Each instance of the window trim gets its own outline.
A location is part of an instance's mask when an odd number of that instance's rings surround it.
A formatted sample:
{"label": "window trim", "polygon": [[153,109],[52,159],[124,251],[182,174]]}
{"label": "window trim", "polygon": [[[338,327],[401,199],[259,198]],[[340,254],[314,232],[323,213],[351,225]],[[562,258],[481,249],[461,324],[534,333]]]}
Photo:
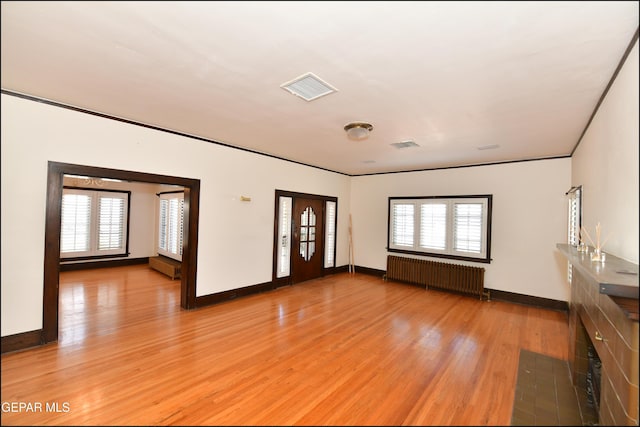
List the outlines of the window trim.
{"label": "window trim", "polygon": [[[483,194],[481,195],[462,195],[440,196],[426,196],[388,197],[388,204],[387,241],[387,251],[392,252],[424,256],[443,258],[474,262],[488,263],[492,262],[491,255],[492,205],[492,194]],[[484,255],[479,257],[467,256],[460,255],[457,253],[452,253],[453,249],[448,247],[444,251],[424,250],[416,250],[420,243],[415,241],[412,249],[403,249],[395,247],[391,244],[392,234],[392,207],[395,202],[406,200],[415,203],[423,200],[432,202],[438,200],[446,201],[448,203],[454,202],[462,199],[481,199],[486,202],[486,226],[484,238],[486,242]],[[453,229],[453,224],[447,223],[447,232]],[[414,210],[414,216],[420,213]]]}
{"label": "window trim", "polygon": [[68,186],[63,186],[62,196],[64,196],[64,190],[81,190],[91,192],[100,192],[123,193],[127,194],[125,232],[124,253],[93,255],[82,256],[64,257],[60,252],[60,262],[64,263],[72,261],[80,261],[93,260],[117,258],[125,258],[130,256],[129,248],[131,201],[131,196],[132,192],[128,190],[104,189],[92,187]]}

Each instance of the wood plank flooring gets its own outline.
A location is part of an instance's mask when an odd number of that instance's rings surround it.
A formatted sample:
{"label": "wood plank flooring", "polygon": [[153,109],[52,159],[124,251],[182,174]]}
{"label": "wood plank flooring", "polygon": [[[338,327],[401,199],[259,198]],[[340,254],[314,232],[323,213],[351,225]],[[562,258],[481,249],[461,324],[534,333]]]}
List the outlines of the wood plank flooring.
{"label": "wood plank flooring", "polygon": [[[342,273],[192,311],[179,309],[179,280],[173,281],[143,265],[61,273],[60,341],[43,347],[2,355],[2,425],[489,425],[510,424],[520,348],[558,358],[568,358],[568,329],[566,313],[416,288],[366,275]],[[5,402],[41,403],[42,411],[6,411]]]}

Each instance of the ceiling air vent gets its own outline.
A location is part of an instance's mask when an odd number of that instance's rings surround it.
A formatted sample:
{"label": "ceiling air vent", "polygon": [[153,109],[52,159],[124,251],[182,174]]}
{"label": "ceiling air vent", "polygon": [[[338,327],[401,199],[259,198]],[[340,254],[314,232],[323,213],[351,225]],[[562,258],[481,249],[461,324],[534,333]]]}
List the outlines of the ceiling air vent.
{"label": "ceiling air vent", "polygon": [[493,145],[489,145],[481,146],[477,147],[478,150],[487,150],[496,149],[500,147],[498,144],[491,144]]}
{"label": "ceiling air vent", "polygon": [[282,88],[297,96],[302,98],[307,101],[311,101],[323,96],[338,91],[334,87],[323,81],[313,73],[309,72],[290,81],[281,85]]}
{"label": "ceiling air vent", "polygon": [[412,147],[418,147],[419,145],[412,141],[403,141],[401,142],[389,144],[391,145],[398,149],[402,149]]}

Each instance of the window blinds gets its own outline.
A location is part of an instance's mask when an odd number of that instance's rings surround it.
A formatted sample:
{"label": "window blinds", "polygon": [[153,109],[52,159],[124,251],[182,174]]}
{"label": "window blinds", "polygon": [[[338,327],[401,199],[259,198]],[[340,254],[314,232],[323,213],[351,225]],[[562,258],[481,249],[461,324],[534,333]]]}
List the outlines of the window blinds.
{"label": "window blinds", "polygon": [[124,239],[125,209],[125,199],[117,197],[99,197],[99,208],[98,247],[99,251],[118,249],[123,248]]}
{"label": "window blinds", "polygon": [[482,216],[483,206],[479,203],[454,203],[454,250],[462,252],[480,253],[482,248],[482,224],[483,220]]}
{"label": "window blinds", "polygon": [[61,240],[61,253],[82,252],[90,251],[91,204],[92,198],[88,194],[63,194],[62,203]]}
{"label": "window blinds", "polygon": [[427,249],[445,250],[446,246],[447,232],[447,205],[442,203],[430,203],[426,204],[421,204],[420,231],[420,247]]}
{"label": "window blinds", "polygon": [[165,256],[173,258],[180,261],[182,260],[184,223],[184,197],[183,193],[178,194],[174,193],[160,194],[159,208],[158,253]]}
{"label": "window blinds", "polygon": [[335,251],[336,213],[336,202],[332,201],[326,201],[326,216],[325,220],[326,224],[325,233],[325,268],[332,267],[336,264],[334,257]]}
{"label": "window blinds", "polygon": [[72,189],[64,188],[62,202],[60,246],[62,258],[85,257],[96,257],[108,255],[127,255],[127,224],[129,192],[124,192],[96,190]]}
{"label": "window blinds", "polygon": [[389,229],[388,250],[398,252],[416,253],[444,257],[474,260],[490,261],[490,251],[489,244],[491,194],[480,196],[409,198],[389,198]]}
{"label": "window blinds", "polygon": [[290,257],[291,241],[290,237],[291,229],[291,220],[293,199],[290,197],[279,196],[278,242],[277,268],[276,277],[279,278],[289,276],[290,272]]}
{"label": "window blinds", "polygon": [[393,210],[392,220],[393,238],[392,240],[394,245],[401,246],[412,247],[414,244],[414,204],[398,203],[399,204],[393,204],[392,212]]}

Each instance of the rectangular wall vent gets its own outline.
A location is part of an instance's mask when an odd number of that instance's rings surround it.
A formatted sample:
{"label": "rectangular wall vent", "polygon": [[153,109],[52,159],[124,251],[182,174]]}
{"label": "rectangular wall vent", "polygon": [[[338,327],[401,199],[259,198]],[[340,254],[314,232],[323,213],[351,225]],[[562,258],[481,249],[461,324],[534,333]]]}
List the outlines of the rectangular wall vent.
{"label": "rectangular wall vent", "polygon": [[309,72],[289,82],[282,84],[281,87],[291,93],[308,101],[311,101],[323,96],[330,94],[338,90],[312,73]]}
{"label": "rectangular wall vent", "polygon": [[493,145],[489,145],[481,146],[477,147],[478,150],[487,150],[496,149],[500,147],[498,144],[491,144]]}
{"label": "rectangular wall vent", "polygon": [[419,145],[412,141],[403,141],[401,142],[389,144],[399,149],[402,149],[412,147],[418,147]]}

